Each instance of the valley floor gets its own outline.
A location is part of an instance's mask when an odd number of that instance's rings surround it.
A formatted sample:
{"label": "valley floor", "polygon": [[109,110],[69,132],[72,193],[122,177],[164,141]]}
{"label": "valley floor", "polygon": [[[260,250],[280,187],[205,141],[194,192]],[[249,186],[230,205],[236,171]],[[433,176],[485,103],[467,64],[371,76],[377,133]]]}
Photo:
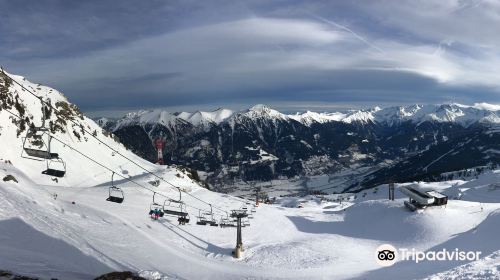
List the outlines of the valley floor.
{"label": "valley floor", "polygon": [[[126,195],[123,205],[106,202],[108,186],[65,187],[43,186],[31,181],[11,165],[2,164],[0,175],[13,174],[19,182],[0,182],[0,268],[29,276],[65,279],[88,279],[112,271],[134,270],[149,278],[164,279],[428,279],[498,279],[500,275],[500,240],[497,235],[500,224],[500,186],[500,171],[483,174],[477,180],[421,184],[422,187],[437,189],[456,199],[450,200],[447,208],[430,208],[420,213],[407,211],[403,205],[404,198],[397,192],[396,201],[387,201],[385,187],[381,186],[378,192],[368,191],[365,197],[358,195],[351,201],[342,203],[321,201],[315,197],[293,198],[279,198],[276,205],[259,205],[250,226],[243,229],[244,253],[242,259],[236,260],[230,256],[236,240],[236,229],[195,225],[197,210],[189,209],[192,223],[178,227],[176,219],[168,217],[155,221],[149,219],[148,212],[152,197],[151,193],[127,183],[120,183]],[[421,262],[401,261],[384,269],[375,262],[376,247],[387,242],[398,248],[414,248],[418,250],[465,250],[482,251],[481,260],[472,262],[456,261]],[[228,195],[214,193],[193,185],[191,193],[224,209],[237,209],[246,205],[246,200]],[[160,185],[157,190],[174,197],[178,195],[165,185]],[[206,208],[202,203],[184,195],[186,204]],[[135,179],[146,184],[150,178],[145,175]],[[166,178],[174,175],[166,171],[160,175]]]}

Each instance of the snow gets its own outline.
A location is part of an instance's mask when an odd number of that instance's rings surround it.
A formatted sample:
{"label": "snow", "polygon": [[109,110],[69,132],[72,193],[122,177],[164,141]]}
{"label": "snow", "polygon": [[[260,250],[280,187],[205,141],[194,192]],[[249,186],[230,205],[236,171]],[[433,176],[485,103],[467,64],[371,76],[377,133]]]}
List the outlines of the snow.
{"label": "snow", "polygon": [[[67,175],[56,182],[41,173],[45,163],[20,158],[22,146],[7,112],[2,110],[0,114],[1,133],[0,176],[12,175],[20,182],[0,181],[0,268],[24,275],[44,278],[75,279],[91,279],[100,274],[118,270],[131,270],[151,279],[412,279],[471,279],[498,278],[500,247],[498,232],[500,225],[500,170],[488,171],[469,181],[415,182],[420,188],[439,191],[451,197],[447,207],[429,208],[420,213],[407,211],[403,205],[405,197],[396,190],[396,201],[387,200],[387,185],[347,196],[351,198],[348,202],[332,201],[339,196],[331,195],[324,198],[316,196],[278,198],[276,204],[259,206],[248,227],[243,228],[244,257],[238,260],[231,257],[236,237],[236,229],[195,225],[198,208],[207,210],[206,204],[184,193],[182,197],[192,220],[188,225],[179,226],[173,216],[154,221],[147,217],[153,193],[125,180],[117,180],[116,184],[125,192],[125,200],[121,205],[106,201],[111,173],[90,162],[67,147],[54,143],[54,148],[67,163]],[[99,139],[172,184],[182,187],[185,191],[224,210],[239,209],[251,201],[229,195],[212,192],[201,187],[176,168],[151,164],[134,155],[102,132],[91,119],[77,120],[91,131],[96,130]],[[374,256],[376,248],[385,242],[395,246],[423,250],[460,249],[482,251],[482,259],[471,262],[422,262],[398,261],[394,266],[383,268],[376,263]],[[72,126],[67,126],[68,133],[56,133],[58,137],[89,156],[144,185],[155,178],[91,138],[78,140],[72,134]],[[36,121],[41,118],[39,102],[18,87],[13,86]],[[155,112],[146,112],[129,118],[144,121],[171,120],[172,115]],[[163,181],[153,190],[175,198],[179,194]],[[323,176],[313,180],[305,186],[317,190],[321,184],[336,183]],[[50,95],[52,100],[66,100],[57,92],[41,86],[40,95]],[[258,106],[254,111],[261,110],[273,117],[277,111]],[[271,159],[275,157],[259,148],[259,155]],[[225,213],[215,209],[216,219],[225,218]],[[350,173],[337,180],[342,183],[355,174]],[[279,187],[284,191],[291,190],[288,182]],[[37,86],[16,77],[28,86]],[[304,187],[297,180],[296,188]],[[382,111],[372,110],[372,115]]]}
{"label": "snow", "polygon": [[153,110],[143,110],[126,114],[123,118],[119,119],[113,130],[116,130],[122,127],[135,124],[141,125],[150,124],[156,124],[158,123],[167,126],[173,126],[177,123],[182,122],[186,122],[196,126],[201,126],[208,129],[212,125],[219,124],[232,116],[234,112],[227,109],[220,109],[210,112],[201,111],[173,113],[159,109]]}
{"label": "snow", "polygon": [[420,123],[425,121],[448,122],[452,122],[467,126],[479,122],[495,124],[500,123],[500,105],[481,103],[477,103],[473,106],[451,103],[453,104],[433,105],[420,105],[418,104],[406,106],[390,107],[385,108],[375,107],[373,109],[361,110],[351,110],[346,112],[328,113],[317,113],[308,111],[302,114],[289,115],[289,117],[310,126],[313,122],[322,123],[333,121],[349,123],[357,122],[362,123],[372,123],[372,122],[392,125],[400,122],[409,121],[416,123]]}
{"label": "snow", "polygon": [[319,113],[308,111],[306,112],[301,114],[297,113],[294,115],[289,115],[290,118],[300,122],[308,126],[316,122],[317,123],[323,123],[335,121],[340,121],[346,117],[346,114],[338,112],[330,113]]}
{"label": "snow", "polygon": [[[364,198],[358,198],[346,208],[339,208],[337,203],[305,199],[304,208],[284,208],[286,198],[277,205],[260,205],[250,227],[243,228],[245,250],[244,259],[236,260],[229,256],[235,240],[235,229],[196,226],[193,222],[186,226],[177,226],[173,218],[167,218],[158,222],[151,221],[147,215],[151,194],[126,182],[120,184],[127,196],[122,206],[106,202],[106,185],[94,187],[62,187],[37,185],[9,164],[2,164],[1,169],[19,179],[20,184],[0,182],[0,222],[13,227],[0,227],[1,245],[9,250],[0,250],[0,267],[31,275],[78,279],[89,279],[87,272],[94,275],[114,270],[131,269],[186,279],[284,278],[311,279],[329,278],[342,279],[365,276],[371,279],[386,279],[387,275],[405,275],[409,270],[417,278],[439,273],[465,263],[445,266],[426,264],[426,271],[415,270],[415,264],[402,265],[404,273],[398,274],[400,270],[378,268],[371,254],[382,243],[425,249],[432,248],[477,247],[490,255],[498,250],[499,244],[493,233],[486,239],[477,239],[472,232],[474,228],[481,229],[484,222],[487,230],[495,232],[491,227],[500,225],[500,219],[491,219],[500,207],[500,189],[490,191],[474,187],[473,181],[466,192],[493,192],[489,197],[496,202],[483,203],[484,211],[476,201],[451,200],[447,208],[428,209],[423,213],[408,213],[401,204],[404,198],[399,197],[393,202],[384,199],[386,194],[369,194]],[[193,186],[195,195],[214,202],[226,209],[239,208],[244,203],[241,199],[215,193]],[[499,179],[498,173],[490,173],[482,177],[481,184]],[[55,254],[51,244],[47,239],[62,243]],[[195,200],[185,197],[188,204],[204,207]],[[31,238],[37,246],[16,241]],[[161,174],[167,179],[176,178],[171,171]],[[157,190],[169,193],[168,186],[160,185]],[[467,238],[459,243],[452,242],[456,237]],[[49,263],[50,269],[40,268],[41,263]],[[449,193],[455,190],[452,184],[448,184]],[[74,261],[78,261],[78,269],[73,269]],[[52,198],[53,192],[58,194],[57,201]],[[197,211],[190,211],[192,220]],[[11,238],[5,238],[7,229]],[[139,181],[150,179],[145,177]]]}
{"label": "snow", "polygon": [[[159,123],[168,126],[173,125],[177,122],[182,121],[207,129],[212,126],[227,122],[231,125],[235,119],[243,116],[255,119],[264,117],[275,120],[295,120],[307,126],[317,123],[339,122],[350,123],[378,123],[392,125],[402,122],[408,121],[419,124],[425,121],[446,122],[456,123],[467,127],[476,123],[500,124],[500,105],[484,103],[477,103],[472,106],[454,103],[438,105],[424,105],[416,104],[412,105],[382,108],[378,107],[362,110],[351,110],[344,112],[325,112],[321,113],[309,111],[287,115],[262,104],[257,104],[249,109],[237,112],[222,108],[209,112],[201,111],[172,113],[158,109],[152,110],[144,110],[129,113],[116,123],[115,130],[127,125],[136,124],[142,125]],[[98,121],[105,124],[108,120],[101,119]]]}
{"label": "snow", "polygon": [[187,121],[196,126],[204,124],[205,125],[211,123],[218,124],[232,116],[234,112],[228,109],[220,108],[214,111],[208,112],[198,111],[194,113],[182,112],[177,116]]}

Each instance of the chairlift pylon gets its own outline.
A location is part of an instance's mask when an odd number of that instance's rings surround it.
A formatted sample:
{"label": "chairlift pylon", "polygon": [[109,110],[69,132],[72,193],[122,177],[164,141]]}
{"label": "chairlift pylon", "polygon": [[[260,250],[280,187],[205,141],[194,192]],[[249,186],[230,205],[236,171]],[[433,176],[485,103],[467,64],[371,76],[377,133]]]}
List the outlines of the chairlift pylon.
{"label": "chairlift pylon", "polygon": [[122,203],[124,200],[124,194],[122,189],[114,185],[114,176],[115,172],[112,172],[111,183],[111,187],[109,187],[109,195],[107,199],[106,200],[111,202],[118,203]]}

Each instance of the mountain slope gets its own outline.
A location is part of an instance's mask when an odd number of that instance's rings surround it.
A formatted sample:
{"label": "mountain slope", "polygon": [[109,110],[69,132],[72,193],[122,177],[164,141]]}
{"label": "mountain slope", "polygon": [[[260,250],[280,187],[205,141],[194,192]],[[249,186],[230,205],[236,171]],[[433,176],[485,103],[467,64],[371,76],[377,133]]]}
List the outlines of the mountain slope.
{"label": "mountain slope", "polygon": [[[212,113],[170,113],[157,110],[130,114],[121,119],[105,123],[105,128],[115,133],[126,146],[136,153],[151,161],[156,161],[156,153],[153,144],[153,139],[162,138],[167,142],[164,154],[167,163],[184,165],[207,173],[207,182],[217,187],[239,180],[266,180],[288,177],[334,174],[343,170],[365,167],[386,169],[389,164],[398,167],[415,156],[414,161],[418,161],[420,155],[438,144],[445,147],[455,139],[473,136],[479,130],[483,133],[500,122],[498,108],[492,105],[478,104],[471,106],[456,104],[439,105],[416,105],[330,113],[306,112],[302,114],[289,115],[283,114],[264,105],[257,105],[249,109],[238,112],[228,112],[216,122],[212,121],[221,109]],[[500,161],[495,155],[484,156],[473,149],[458,149],[461,164],[449,165],[437,170],[431,168],[428,172],[447,172],[481,165],[496,164]],[[395,179],[403,181],[414,179],[419,173],[408,164],[408,172],[403,172]],[[357,187],[358,182],[362,183],[361,187],[371,187],[374,180],[362,180],[344,188]],[[429,152],[429,163],[437,158],[437,153]],[[498,136],[495,134],[484,138],[494,140]],[[168,115],[168,123],[162,119],[161,115]],[[196,121],[192,121],[190,116],[200,116]],[[386,173],[380,172],[375,175],[382,175]]]}

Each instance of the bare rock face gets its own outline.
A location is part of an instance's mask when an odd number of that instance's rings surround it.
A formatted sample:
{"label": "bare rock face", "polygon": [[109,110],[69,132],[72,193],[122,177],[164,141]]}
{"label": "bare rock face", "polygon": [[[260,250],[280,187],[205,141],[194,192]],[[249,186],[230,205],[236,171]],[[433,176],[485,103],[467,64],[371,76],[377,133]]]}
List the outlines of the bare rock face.
{"label": "bare rock face", "polygon": [[16,183],[18,183],[18,180],[12,175],[9,174],[7,175],[3,178],[4,183],[5,182],[12,181]]}

